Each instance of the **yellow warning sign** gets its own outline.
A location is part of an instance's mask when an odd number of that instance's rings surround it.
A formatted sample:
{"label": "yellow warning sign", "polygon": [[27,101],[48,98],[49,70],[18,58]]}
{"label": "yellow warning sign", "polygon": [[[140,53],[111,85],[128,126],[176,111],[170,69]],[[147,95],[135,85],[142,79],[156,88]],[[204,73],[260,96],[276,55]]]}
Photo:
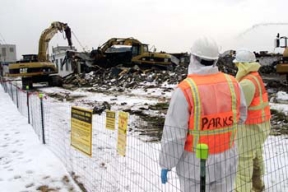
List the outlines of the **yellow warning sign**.
{"label": "yellow warning sign", "polygon": [[85,109],[77,107],[72,107],[71,110],[71,145],[82,152],[90,156],[92,155],[92,110]]}
{"label": "yellow warning sign", "polygon": [[106,128],[111,130],[115,130],[115,119],[116,113],[113,111],[111,111],[107,110],[106,113]]}
{"label": "yellow warning sign", "polygon": [[126,143],[127,135],[128,117],[128,113],[124,112],[119,112],[118,129],[118,134],[117,147],[117,151],[119,155],[125,156],[126,152]]}

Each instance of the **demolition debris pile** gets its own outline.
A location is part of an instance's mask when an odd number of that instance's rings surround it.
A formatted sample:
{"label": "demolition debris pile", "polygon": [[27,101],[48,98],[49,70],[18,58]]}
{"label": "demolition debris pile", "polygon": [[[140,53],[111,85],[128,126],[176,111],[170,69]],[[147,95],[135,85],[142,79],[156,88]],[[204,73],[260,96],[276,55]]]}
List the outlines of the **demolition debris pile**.
{"label": "demolition debris pile", "polygon": [[165,82],[168,84],[176,84],[186,77],[187,73],[187,65],[183,64],[179,64],[173,71],[161,70],[154,68],[143,70],[136,65],[131,68],[123,67],[120,65],[115,67],[109,68],[102,68],[92,72],[88,73],[76,74],[72,74],[64,78],[64,84],[71,84],[75,86],[84,87],[95,87],[100,86],[103,88],[114,86],[119,88],[119,91],[126,88],[133,89],[137,88],[142,87],[148,82],[150,88],[154,87],[158,87]]}
{"label": "demolition debris pile", "polygon": [[[140,69],[140,67],[136,65],[130,68],[119,65],[115,67],[109,68],[96,68],[98,69],[89,73],[75,74],[70,74],[64,78],[64,82],[66,86],[74,87],[72,86],[81,87],[100,87],[105,88],[113,86],[118,87],[120,92],[123,89],[127,89],[144,88],[146,83],[151,89],[151,86],[160,87],[163,83],[170,84],[177,84],[187,76],[187,68],[189,63],[185,62],[178,65],[172,71],[160,69],[153,67],[149,69]],[[279,56],[268,57],[260,56],[258,57],[260,64],[264,63],[260,69],[260,73],[264,76],[276,75],[275,64],[279,59]],[[220,71],[236,76],[237,69],[233,62],[233,58],[231,54],[223,54],[218,61],[217,65]],[[280,81],[277,78],[269,81],[273,83],[275,81]]]}

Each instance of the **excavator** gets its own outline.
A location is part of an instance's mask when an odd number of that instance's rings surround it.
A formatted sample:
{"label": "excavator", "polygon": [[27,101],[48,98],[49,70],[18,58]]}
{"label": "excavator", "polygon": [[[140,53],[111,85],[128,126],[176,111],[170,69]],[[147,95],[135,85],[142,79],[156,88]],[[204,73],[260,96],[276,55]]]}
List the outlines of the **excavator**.
{"label": "excavator", "polygon": [[61,76],[54,75],[58,73],[58,69],[56,67],[53,63],[49,61],[47,54],[48,46],[50,41],[58,31],[62,33],[64,32],[66,37],[68,41],[68,45],[72,48],[71,34],[71,30],[67,23],[57,21],[51,23],[50,27],[44,30],[41,35],[39,41],[39,45],[38,54],[31,54],[23,55],[23,59],[15,63],[9,64],[9,70],[8,77],[21,77],[22,83],[22,89],[33,89],[33,83],[44,82],[48,82],[48,86],[62,86],[63,81]]}
{"label": "excavator", "polygon": [[[275,48],[284,48],[284,50],[282,58],[276,64],[276,72],[281,75],[286,75],[286,81],[288,84],[288,53],[287,40],[288,38],[285,36],[280,37],[280,34],[278,33],[275,40]],[[284,40],[284,45],[283,43]]]}
{"label": "excavator", "polygon": [[84,55],[77,52],[69,51],[66,52],[67,59],[75,59],[84,61],[86,65],[90,67],[95,66],[103,68],[108,68],[116,66],[120,64],[129,67],[137,64],[141,68],[150,68],[152,67],[168,69],[168,70],[172,69],[179,64],[179,59],[172,55],[164,52],[149,51],[148,44],[141,43],[139,40],[132,38],[111,38],[102,45],[97,48],[96,50],[92,50],[89,55],[87,60],[87,53],[84,58]]}

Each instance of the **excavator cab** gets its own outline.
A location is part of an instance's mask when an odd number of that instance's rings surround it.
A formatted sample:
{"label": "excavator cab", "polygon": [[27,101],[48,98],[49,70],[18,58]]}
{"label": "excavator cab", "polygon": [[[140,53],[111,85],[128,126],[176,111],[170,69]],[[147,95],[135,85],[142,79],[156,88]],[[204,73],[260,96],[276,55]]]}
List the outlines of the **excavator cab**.
{"label": "excavator cab", "polygon": [[149,51],[148,48],[148,44],[136,44],[132,45],[132,51],[131,49],[132,53],[132,57],[134,57],[141,54],[145,53]]}
{"label": "excavator cab", "polygon": [[25,54],[27,55],[23,55],[22,54],[23,58],[22,62],[34,62],[38,61],[38,55],[34,54]]}

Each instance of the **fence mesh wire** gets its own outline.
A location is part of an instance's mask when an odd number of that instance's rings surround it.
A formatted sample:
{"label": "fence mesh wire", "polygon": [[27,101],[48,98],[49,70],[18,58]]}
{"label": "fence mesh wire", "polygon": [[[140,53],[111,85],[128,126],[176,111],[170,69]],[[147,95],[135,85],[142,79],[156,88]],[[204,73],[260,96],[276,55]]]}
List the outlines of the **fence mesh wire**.
{"label": "fence mesh wire", "polygon": [[[117,153],[118,125],[118,111],[116,111],[116,130],[106,129],[106,113],[104,112],[100,115],[94,114],[92,125],[92,156],[87,155],[71,146],[71,108],[74,104],[63,102],[47,96],[43,96],[43,118],[41,114],[41,101],[37,92],[30,92],[24,91],[11,82],[2,82],[2,88],[8,93],[22,115],[30,119],[30,123],[41,141],[43,142],[43,128],[46,144],[63,163],[71,174],[78,182],[83,191],[95,192],[100,191],[156,191],[184,191],[200,191],[200,177],[201,161],[195,157],[195,153],[191,153],[184,150],[186,137],[178,136],[184,133],[182,128],[165,125],[164,134],[161,147],[162,127],[158,126],[149,127],[148,123],[136,115],[129,114],[126,149],[126,153],[124,157]],[[206,191],[215,191],[215,187],[220,191],[236,191],[247,191],[250,185],[259,178],[256,174],[262,175],[265,186],[265,191],[288,191],[288,144],[287,135],[269,136],[269,125],[264,123],[260,129],[249,127],[238,126],[234,144],[227,150],[220,155],[211,153],[205,163],[206,168]],[[168,173],[168,181],[165,185],[161,183],[160,175],[161,171],[159,161],[172,168]],[[209,146],[221,147],[222,138]],[[266,172],[261,173],[259,167],[263,164]],[[237,183],[237,176],[242,181],[246,179],[247,183],[241,182]],[[261,132],[264,136],[260,137],[257,131]],[[258,146],[263,141],[263,148]],[[27,103],[27,96],[29,101],[29,111]],[[250,175],[248,179],[242,175]],[[206,141],[212,138],[207,136]],[[168,143],[173,145],[163,146]],[[253,174],[253,162],[255,170]],[[263,159],[260,158],[263,152]],[[268,137],[264,143],[266,136]]]}

